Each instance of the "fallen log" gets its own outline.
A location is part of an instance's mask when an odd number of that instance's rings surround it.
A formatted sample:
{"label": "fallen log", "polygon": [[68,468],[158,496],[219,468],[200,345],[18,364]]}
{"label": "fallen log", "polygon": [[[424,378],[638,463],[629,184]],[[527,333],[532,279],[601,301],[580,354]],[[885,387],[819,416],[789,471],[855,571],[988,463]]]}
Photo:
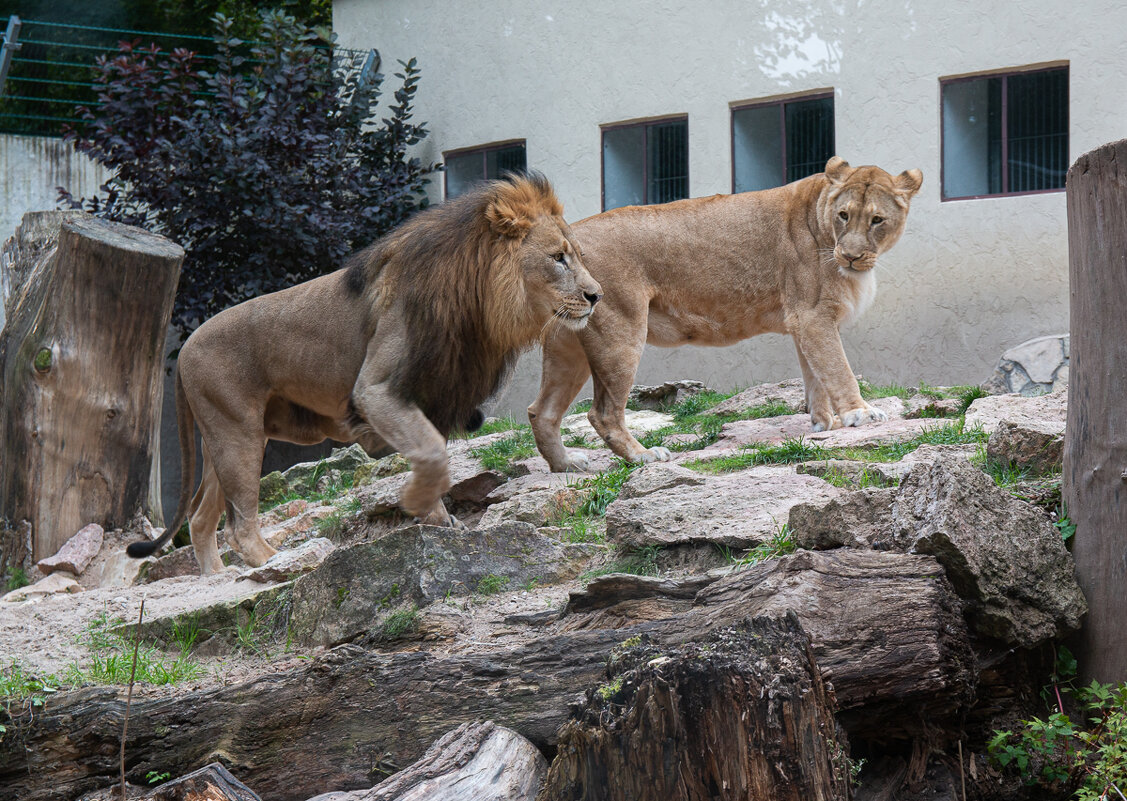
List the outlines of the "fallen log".
{"label": "fallen log", "polygon": [[[691,600],[681,597],[655,605],[616,590],[612,600],[623,628],[597,628],[598,599],[588,598],[588,612],[571,614],[545,628],[539,638],[515,648],[489,648],[480,653],[450,655],[439,652],[379,653],[353,645],[339,646],[299,669],[264,676],[248,683],[169,698],[133,701],[126,752],[127,775],[132,781],[152,770],[180,773],[219,760],[271,801],[300,801],[331,790],[358,790],[418,759],[437,738],[462,722],[488,718],[521,734],[543,749],[553,745],[577,695],[603,680],[607,655],[625,639],[645,635],[657,648],[672,648],[704,638],[709,632],[762,613],[781,616],[792,607],[810,635],[820,668],[833,682],[850,736],[913,737],[913,725],[932,733],[963,709],[974,693],[963,618],[942,570],[932,557],[841,549],[833,552],[805,552],[740,571],[706,586]],[[113,689],[94,689],[56,695],[33,716],[0,713],[8,732],[0,742],[0,801],[69,799],[118,775],[117,753],[124,702]],[[661,619],[631,619],[629,605],[663,609]]]}
{"label": "fallen log", "polygon": [[627,651],[611,669],[608,683],[588,693],[586,703],[561,731],[558,752],[537,801],[741,801],[746,798],[779,801],[844,801],[849,798],[848,745],[837,735],[831,697],[816,667],[808,639],[792,611],[783,618],[756,618],[734,628],[717,630],[705,640],[666,654],[640,643]]}
{"label": "fallen log", "polygon": [[548,768],[545,758],[529,741],[511,730],[497,726],[489,720],[463,724],[434,743],[420,760],[375,787],[365,791],[335,792],[319,795],[308,801],[534,801]]}

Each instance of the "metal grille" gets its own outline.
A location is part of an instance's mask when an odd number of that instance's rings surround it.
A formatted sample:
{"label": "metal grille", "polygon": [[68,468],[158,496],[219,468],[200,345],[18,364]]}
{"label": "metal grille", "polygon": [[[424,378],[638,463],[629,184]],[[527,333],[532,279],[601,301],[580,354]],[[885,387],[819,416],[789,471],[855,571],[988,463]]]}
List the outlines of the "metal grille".
{"label": "metal grille", "polygon": [[487,164],[486,177],[491,179],[501,177],[507,173],[522,172],[526,170],[527,166],[526,148],[524,144],[520,144],[495,150],[495,163]]}
{"label": "metal grille", "polygon": [[1021,192],[1063,188],[1068,167],[1068,102],[1067,69],[1008,76],[1006,121],[1008,184],[1008,192]]}
{"label": "metal grille", "polygon": [[647,129],[648,170],[647,203],[663,203],[688,197],[688,169],[687,120],[650,125]]}
{"label": "metal grille", "polygon": [[509,173],[522,172],[527,169],[526,144],[522,142],[466,149],[444,154],[445,168],[444,175],[445,197],[451,199],[464,193],[483,180],[499,178]]}
{"label": "metal grille", "polygon": [[785,104],[786,162],[786,182],[792,182],[823,170],[827,162],[834,154],[835,144],[834,140],[833,97],[827,97]]}

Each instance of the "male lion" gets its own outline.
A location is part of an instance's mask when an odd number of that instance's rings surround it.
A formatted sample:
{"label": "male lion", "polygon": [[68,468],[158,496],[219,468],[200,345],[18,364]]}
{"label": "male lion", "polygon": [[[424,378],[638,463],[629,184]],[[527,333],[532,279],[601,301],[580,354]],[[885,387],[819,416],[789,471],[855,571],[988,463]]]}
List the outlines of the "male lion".
{"label": "male lion", "polygon": [[561,419],[589,375],[593,377],[594,401],[587,418],[617,456],[636,462],[670,459],[668,448],[644,448],[626,428],[624,409],[644,345],[728,345],[764,332],[789,333],[795,340],[814,431],[887,419],[884,413],[864,402],[842,346],[838,326],[859,316],[874,297],[876,282],[872,271],[878,257],[895,243],[903,231],[911,197],[921,188],[922,172],[910,169],[895,177],[874,166],[851,168],[842,158],[830,158],[823,172],[775,189],[679,201],[657,206],[619,208],[577,222],[573,229],[583,248],[585,263],[608,290],[597,317],[582,331],[556,331],[545,341],[540,394],[528,411],[537,446],[553,471],[584,470],[588,462],[582,451],[566,451],[560,436]]}
{"label": "male lion", "polygon": [[[517,357],[553,320],[574,331],[584,327],[603,291],[586,270],[551,185],[535,173],[491,182],[464,196],[421,212],[356,256],[344,269],[227,309],[199,327],[183,345],[176,366],[176,394],[182,462],[181,494],[175,517],[158,540],[131,543],[129,556],[148,556],[167,542],[190,513],[191,540],[203,575],[222,570],[215,533],[221,512],[226,511],[226,538],[250,566],[259,566],[276,552],[259,534],[257,520],[260,470],[267,438],[312,445],[327,438],[359,442],[371,453],[390,445],[409,460],[413,472],[401,495],[401,507],[430,524],[456,525],[441,501],[450,484],[445,446],[449,433],[481,423],[478,406],[492,394]],[[188,505],[195,468],[194,423],[200,427],[204,462],[202,483]]]}

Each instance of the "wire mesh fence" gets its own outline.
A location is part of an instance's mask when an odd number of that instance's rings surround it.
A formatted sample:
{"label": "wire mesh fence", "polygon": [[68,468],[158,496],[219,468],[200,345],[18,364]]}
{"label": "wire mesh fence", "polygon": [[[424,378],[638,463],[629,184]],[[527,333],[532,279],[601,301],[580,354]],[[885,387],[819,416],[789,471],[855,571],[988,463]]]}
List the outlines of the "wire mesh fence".
{"label": "wire mesh fence", "polygon": [[[62,136],[64,124],[79,122],[79,107],[96,108],[99,104],[94,76],[95,63],[99,56],[113,57],[119,53],[119,43],[130,42],[143,47],[155,45],[167,53],[178,47],[191,50],[204,62],[214,59],[215,44],[211,37],[200,35],[66,24],[12,17],[0,22],[0,30],[15,34],[4,39],[4,56],[9,62],[0,84],[0,132],[44,136]],[[342,71],[360,71],[370,57],[370,52],[332,48],[333,66]],[[247,69],[253,69],[256,61],[248,56],[243,63]],[[255,42],[246,42],[243,46],[249,48]]]}

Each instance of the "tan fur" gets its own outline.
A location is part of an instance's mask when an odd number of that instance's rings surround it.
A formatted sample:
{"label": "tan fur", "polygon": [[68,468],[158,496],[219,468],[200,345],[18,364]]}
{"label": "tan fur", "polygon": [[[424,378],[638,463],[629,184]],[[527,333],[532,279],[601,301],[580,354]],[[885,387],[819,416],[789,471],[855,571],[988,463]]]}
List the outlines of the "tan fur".
{"label": "tan fur", "polygon": [[686,200],[662,205],[616,209],[581,221],[573,226],[591,273],[607,288],[607,295],[588,327],[580,332],[558,331],[545,342],[541,390],[529,413],[538,448],[554,472],[586,467],[582,451],[566,451],[559,435],[560,421],[589,375],[594,379],[594,403],[587,417],[617,456],[638,462],[671,458],[667,448],[644,449],[625,427],[625,405],[645,343],[669,347],[685,344],[724,346],[764,332],[789,333],[795,341],[815,431],[884,419],[884,414],[862,399],[841,343],[839,326],[861,314],[875,293],[875,259],[896,242],[904,228],[910,200],[923,182],[919,169],[893,176],[875,166],[853,168],[836,156],[828,161],[825,172],[770,190]]}
{"label": "tan fur", "polygon": [[[473,193],[420,213],[366,251],[346,269],[230,308],[203,324],[184,344],[177,363],[177,396],[184,475],[178,512],[159,541],[131,544],[131,556],[151,554],[170,537],[188,514],[193,547],[204,575],[222,569],[214,533],[221,513],[227,511],[226,538],[249,565],[260,565],[276,552],[260,535],[256,519],[263,448],[268,438],[310,445],[327,438],[359,442],[371,453],[391,446],[409,459],[413,474],[402,492],[401,506],[431,524],[456,525],[440,500],[450,485],[445,447],[450,430],[464,426],[493,391],[520,349],[533,343],[550,322],[576,329],[584,326],[602,291],[584,267],[550,185],[537,175],[492,182]],[[203,480],[188,504],[194,467],[193,422],[199,426],[203,447]]]}

